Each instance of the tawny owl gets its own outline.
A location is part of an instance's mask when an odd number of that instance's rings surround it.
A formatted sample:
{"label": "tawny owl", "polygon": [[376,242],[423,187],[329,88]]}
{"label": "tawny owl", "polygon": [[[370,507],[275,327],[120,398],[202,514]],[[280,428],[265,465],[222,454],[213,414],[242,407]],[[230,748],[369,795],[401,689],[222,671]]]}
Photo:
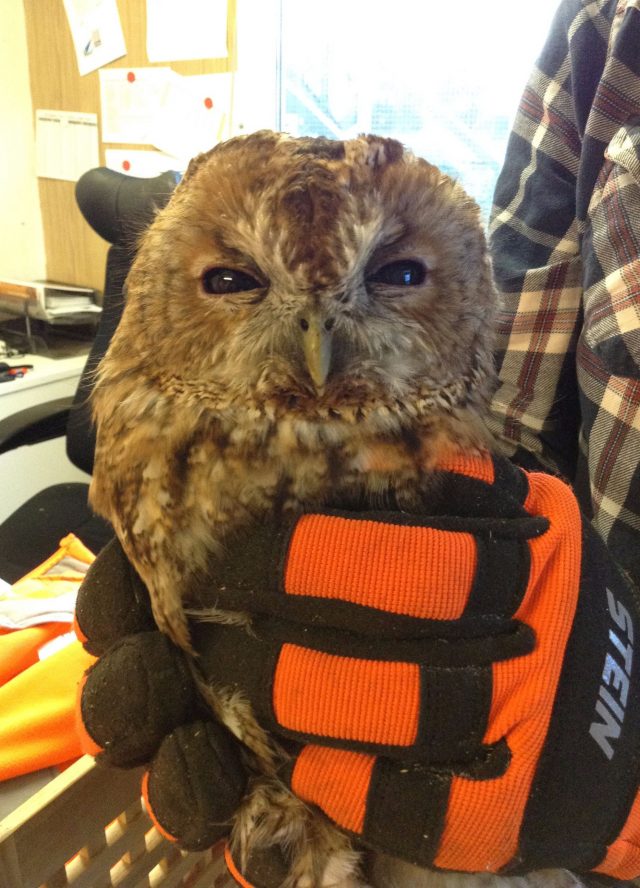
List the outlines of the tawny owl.
{"label": "tawny owl", "polygon": [[[269,515],[277,498],[279,510],[298,511],[340,502],[357,492],[406,510],[423,509],[431,468],[445,449],[485,447],[487,440],[482,418],[492,385],[492,333],[496,297],[478,208],[457,183],[392,140],[369,136],[341,142],[262,132],[232,140],[193,160],[171,200],[145,234],[129,277],[125,314],[99,371],[94,400],[98,439],[91,496],[94,507],[111,521],[127,553],[148,587],[157,624],[181,646],[190,647],[184,608],[193,580],[223,554],[227,535]],[[302,839],[292,866],[291,885],[358,885],[355,861],[346,840],[330,826]],[[254,750],[259,761],[269,741],[263,737]],[[292,800],[287,817],[303,816]]]}

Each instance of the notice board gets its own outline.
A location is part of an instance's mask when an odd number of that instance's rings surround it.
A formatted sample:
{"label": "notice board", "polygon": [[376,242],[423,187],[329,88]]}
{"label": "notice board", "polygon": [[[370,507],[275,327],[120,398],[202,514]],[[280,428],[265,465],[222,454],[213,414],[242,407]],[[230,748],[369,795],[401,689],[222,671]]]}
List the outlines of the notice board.
{"label": "notice board", "polygon": [[[97,113],[100,125],[100,92],[98,70],[80,76],[68,22],[62,0],[24,0],[28,47],[30,80],[33,108],[77,112]],[[74,195],[74,183],[57,179],[39,178],[39,188],[46,254],[47,279],[103,290],[105,261],[108,245],[90,229],[78,210]],[[145,67],[151,65],[147,58],[146,41],[146,0],[117,0],[127,51],[126,55],[104,67]],[[228,0],[227,33],[228,56],[222,58],[157,63],[166,65],[183,75],[231,72],[236,70],[236,0]],[[100,142],[100,163],[104,163],[104,148],[120,148],[124,146]]]}

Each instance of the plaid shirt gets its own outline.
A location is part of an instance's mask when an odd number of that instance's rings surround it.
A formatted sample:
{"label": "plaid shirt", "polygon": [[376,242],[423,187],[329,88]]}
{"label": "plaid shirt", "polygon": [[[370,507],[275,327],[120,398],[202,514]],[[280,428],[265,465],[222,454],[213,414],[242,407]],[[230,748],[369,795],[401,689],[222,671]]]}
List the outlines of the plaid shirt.
{"label": "plaid shirt", "polygon": [[496,188],[490,230],[496,278],[503,299],[498,344],[500,383],[493,402],[493,427],[519,459],[526,462],[525,451],[572,480],[583,507],[621,565],[640,583],[640,0],[562,0],[552,30],[523,95]]}

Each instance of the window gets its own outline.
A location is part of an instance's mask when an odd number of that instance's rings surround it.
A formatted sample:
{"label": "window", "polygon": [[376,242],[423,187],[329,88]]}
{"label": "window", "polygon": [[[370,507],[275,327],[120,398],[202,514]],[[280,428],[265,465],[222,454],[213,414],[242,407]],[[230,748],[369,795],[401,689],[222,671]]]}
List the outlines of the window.
{"label": "window", "polygon": [[[547,33],[559,0],[438,0],[395,0],[383,3],[378,0],[323,0],[322,4],[302,0],[280,0],[271,7],[271,18],[281,16],[279,33],[271,21],[273,39],[279,43],[279,76],[275,81],[276,112],[271,125],[296,135],[322,135],[343,138],[366,132],[394,136],[416,152],[459,179],[480,204],[488,217],[494,184],[502,162],[509,130],[524,85]],[[267,29],[254,21],[255,37],[264,51]]]}

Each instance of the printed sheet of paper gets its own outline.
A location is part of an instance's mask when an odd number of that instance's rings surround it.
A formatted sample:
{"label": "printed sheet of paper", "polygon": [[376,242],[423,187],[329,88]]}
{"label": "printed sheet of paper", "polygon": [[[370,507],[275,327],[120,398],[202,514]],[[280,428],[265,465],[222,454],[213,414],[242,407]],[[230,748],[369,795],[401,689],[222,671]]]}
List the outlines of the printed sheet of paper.
{"label": "printed sheet of paper", "polygon": [[112,170],[136,177],[155,177],[169,170],[183,171],[176,158],[163,152],[139,149],[106,149],[105,154],[106,166]]}
{"label": "printed sheet of paper", "polygon": [[227,41],[227,10],[228,0],[147,0],[147,54],[150,61],[155,62],[200,59],[222,58],[228,56]]}
{"label": "printed sheet of paper", "polygon": [[229,135],[231,88],[231,74],[208,74],[206,75],[176,76],[169,86],[162,113],[157,115],[152,129],[151,144],[180,160],[180,169],[185,169],[189,159],[199,153],[208,150]]}
{"label": "printed sheet of paper", "polygon": [[116,0],[63,0],[75,50],[80,75],[85,75],[126,54],[126,48]]}
{"label": "printed sheet of paper", "polygon": [[144,68],[122,68],[102,69],[99,73],[100,78],[102,123],[102,141],[107,142],[141,144],[154,144],[152,135],[157,117],[163,113],[166,107],[170,88],[173,81],[181,77],[168,67]]}
{"label": "printed sheet of paper", "polygon": [[36,171],[38,177],[76,181],[86,170],[99,166],[98,124],[96,114],[47,110],[36,110]]}

